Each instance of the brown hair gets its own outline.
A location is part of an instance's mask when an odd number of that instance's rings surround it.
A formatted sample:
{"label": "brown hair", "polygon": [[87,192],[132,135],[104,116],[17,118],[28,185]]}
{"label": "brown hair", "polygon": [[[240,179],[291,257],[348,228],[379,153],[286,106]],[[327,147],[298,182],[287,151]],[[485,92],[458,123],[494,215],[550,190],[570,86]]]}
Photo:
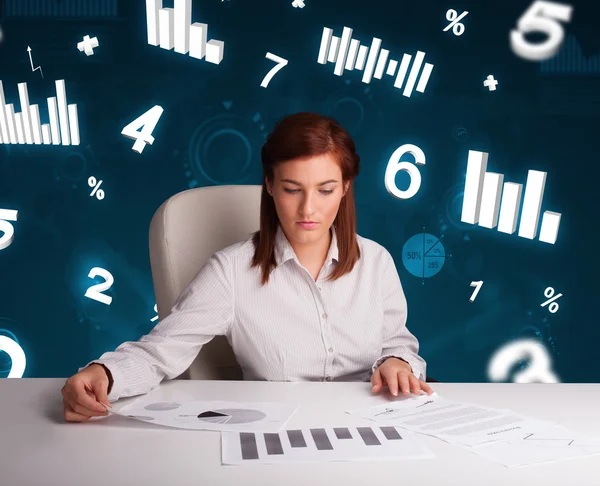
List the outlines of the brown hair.
{"label": "brown hair", "polygon": [[274,181],[274,168],[280,164],[296,158],[306,158],[330,153],[336,158],[341,170],[343,182],[342,186],[349,181],[348,188],[342,199],[334,222],[339,253],[338,264],[327,279],[333,281],[350,272],[361,256],[356,237],[356,213],[353,186],[353,179],[358,175],[360,158],[356,153],[354,142],[348,133],[336,120],[316,113],[302,112],[284,117],[277,123],[262,148],[261,154],[263,170],[260,215],[260,229],[252,235],[255,249],[251,267],[260,266],[262,270],[261,285],[268,283],[270,273],[277,264],[275,256],[275,240],[279,222],[273,198],[267,192],[265,176],[270,182]]}

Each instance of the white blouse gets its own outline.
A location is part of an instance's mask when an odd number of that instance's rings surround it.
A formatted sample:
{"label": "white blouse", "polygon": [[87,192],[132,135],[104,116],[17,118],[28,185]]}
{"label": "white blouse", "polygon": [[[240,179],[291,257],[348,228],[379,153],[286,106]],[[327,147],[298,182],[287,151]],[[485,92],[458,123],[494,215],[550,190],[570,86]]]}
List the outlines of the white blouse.
{"label": "white blouse", "polygon": [[338,250],[335,226],[331,227],[332,238],[326,260],[316,281],[299,261],[281,228],[277,232],[275,247],[277,265],[270,274],[269,282],[261,287],[261,268],[250,266],[254,251],[252,237],[223,249],[212,255],[177,299],[170,314],[137,341],[124,343],[83,367],[79,371],[93,363],[103,363],[110,371],[114,381],[108,396],[109,401],[146,393],[158,386],[163,379],[173,379],[185,371],[196,357],[202,346],[218,335],[226,335],[246,380],[294,381],[369,381],[375,369],[387,357],[396,356],[408,362],[416,376],[423,381],[426,377],[426,362],[418,354],[419,342],[406,327],[407,311],[406,300],[392,256],[383,246],[372,240],[356,235],[361,254],[352,271],[334,282],[324,280],[338,262]]}

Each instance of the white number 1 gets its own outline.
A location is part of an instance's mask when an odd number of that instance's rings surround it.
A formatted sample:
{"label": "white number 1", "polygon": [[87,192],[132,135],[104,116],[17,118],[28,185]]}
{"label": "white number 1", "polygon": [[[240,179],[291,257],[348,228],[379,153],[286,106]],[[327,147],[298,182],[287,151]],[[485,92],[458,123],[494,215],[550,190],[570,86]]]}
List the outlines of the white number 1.
{"label": "white number 1", "polygon": [[[569,5],[541,0],[536,0],[517,21],[517,29],[510,32],[510,41],[511,47],[516,54],[525,59],[535,61],[545,60],[555,55],[560,48],[564,38],[564,30],[562,25],[556,21],[570,22],[573,8]],[[546,34],[547,38],[544,42],[537,44],[530,43],[525,38],[525,33],[540,32]]]}
{"label": "white number 1", "polygon": [[[121,134],[136,141],[131,149],[141,154],[147,143],[148,144],[152,145],[155,138],[151,135],[164,110],[161,106],[155,104],[155,106],[131,122],[123,128]],[[141,132],[137,130],[142,127]]]}

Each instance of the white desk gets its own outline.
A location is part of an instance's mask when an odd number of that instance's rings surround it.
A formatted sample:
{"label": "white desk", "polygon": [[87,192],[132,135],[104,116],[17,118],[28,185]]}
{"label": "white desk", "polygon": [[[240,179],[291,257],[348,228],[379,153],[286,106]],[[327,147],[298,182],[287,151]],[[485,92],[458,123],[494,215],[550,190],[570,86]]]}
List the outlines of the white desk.
{"label": "white desk", "polygon": [[[196,431],[164,427],[113,415],[83,423],[64,422],[61,389],[66,379],[1,379],[0,384],[0,484],[4,486],[189,486],[270,485],[284,486],[359,485],[467,485],[485,486],[506,485],[583,486],[600,484],[600,456],[592,456],[513,469],[494,463],[432,437],[417,435],[436,455],[436,459],[387,461],[383,462],[232,466],[221,465],[220,432]],[[169,401],[182,394],[189,400],[213,399],[221,400],[278,401],[302,404],[285,427],[303,427],[313,425],[310,419],[323,420],[334,425],[373,425],[373,422],[345,413],[347,409],[384,403],[389,395],[372,395],[369,383],[316,382],[289,383],[269,382],[171,380],[152,391],[160,400]],[[600,437],[600,384],[433,384],[432,388],[441,396],[496,407],[505,407],[530,416],[557,421],[570,429]],[[116,410],[135,398],[131,397],[114,402],[113,406]]]}

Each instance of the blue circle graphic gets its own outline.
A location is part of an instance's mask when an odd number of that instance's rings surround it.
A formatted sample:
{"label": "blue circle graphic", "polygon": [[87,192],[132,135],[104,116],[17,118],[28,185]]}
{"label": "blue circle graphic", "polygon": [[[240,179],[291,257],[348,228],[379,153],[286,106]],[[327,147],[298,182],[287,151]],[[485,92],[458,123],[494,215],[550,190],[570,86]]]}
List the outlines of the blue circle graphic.
{"label": "blue circle graphic", "polygon": [[420,278],[426,278],[431,277],[438,273],[442,268],[444,264],[446,256],[445,250],[439,238],[428,233],[422,233],[412,236],[405,244],[402,251],[402,261],[406,269],[413,275]]}

